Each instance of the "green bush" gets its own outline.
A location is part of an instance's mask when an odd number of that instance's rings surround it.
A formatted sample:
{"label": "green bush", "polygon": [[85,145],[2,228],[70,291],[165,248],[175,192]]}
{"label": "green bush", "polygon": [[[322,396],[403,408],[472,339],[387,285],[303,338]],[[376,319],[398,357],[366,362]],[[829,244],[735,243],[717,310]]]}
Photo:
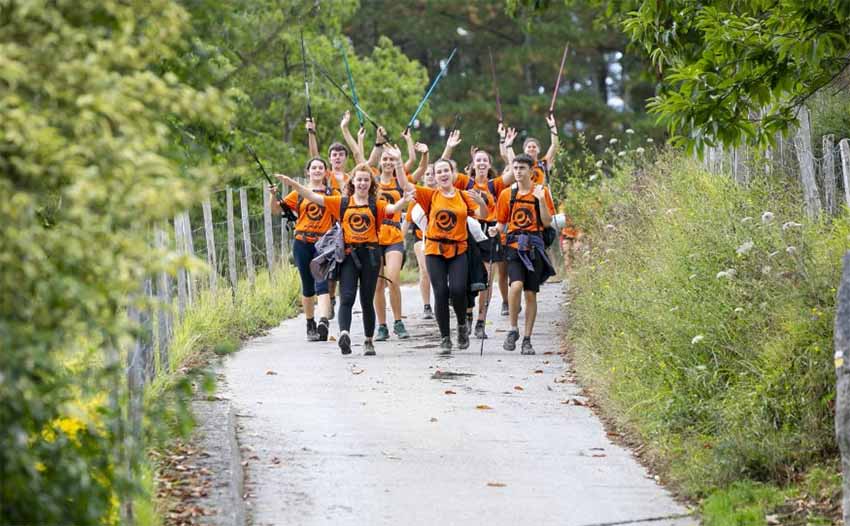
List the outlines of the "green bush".
{"label": "green bush", "polygon": [[593,244],[572,277],[571,339],[580,373],[590,381],[619,422],[638,432],[669,471],[670,478],[688,495],[697,496],[741,478],[763,481],[784,481],[795,472],[836,453],[833,431],[834,376],[831,365],[833,303],[840,271],[840,257],[847,248],[850,223],[846,215],[827,224],[804,221],[797,184],[781,177],[757,177],[748,189],[735,185],[729,177],[709,174],[697,163],[669,153],[653,164],[639,166],[637,178],[621,170],[599,184],[566,197],[565,208],[579,217],[586,217]]}

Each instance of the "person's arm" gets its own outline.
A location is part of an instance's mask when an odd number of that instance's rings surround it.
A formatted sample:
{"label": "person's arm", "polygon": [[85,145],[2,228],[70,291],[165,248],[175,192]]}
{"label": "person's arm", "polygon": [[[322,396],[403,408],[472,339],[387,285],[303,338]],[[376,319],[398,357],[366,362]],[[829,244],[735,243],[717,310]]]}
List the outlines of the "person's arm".
{"label": "person's arm", "polygon": [[475,212],[476,217],[480,219],[486,218],[488,214],[487,202],[481,195],[480,190],[472,190],[467,193],[478,206]]}
{"label": "person's arm", "polygon": [[515,128],[507,128],[505,136],[505,154],[504,158],[508,167],[513,161],[515,154],[513,148],[513,143],[517,135],[517,132]]}
{"label": "person's arm", "polygon": [[348,126],[350,121],[350,112],[346,111],[343,116],[340,125],[343,137],[352,154],[355,161],[358,164],[365,161],[362,151],[352,135],[351,134]]}
{"label": "person's arm", "polygon": [[305,127],[307,131],[308,139],[308,150],[311,157],[319,157],[319,152],[318,145],[316,137],[316,125],[313,119],[308,118],[305,123]]}
{"label": "person's arm", "polygon": [[275,177],[285,185],[288,186],[297,192],[301,197],[319,205],[324,206],[324,194],[315,192],[307,188],[288,176],[281,174],[275,174]]}
{"label": "person's arm", "polygon": [[410,184],[410,188],[406,189],[400,200],[394,203],[388,203],[385,208],[385,214],[389,216],[399,212],[403,211],[406,204],[413,200],[413,196],[415,193],[415,187]]}
{"label": "person's arm", "polygon": [[376,132],[376,138],[375,145],[372,151],[368,160],[368,164],[372,166],[378,166],[383,150],[385,144],[387,140],[386,137],[386,131],[381,125]]}
{"label": "person's arm", "polygon": [[506,137],[507,129],[501,121],[497,128],[497,132],[499,136],[499,150],[500,156],[505,163],[509,163],[508,159],[506,143]]}
{"label": "person's arm", "polygon": [[550,132],[550,146],[546,154],[543,159],[551,166],[559,149],[559,140],[558,131],[555,120],[554,115],[550,114],[546,119],[547,124]]}
{"label": "person's arm", "polygon": [[507,225],[498,221],[497,224],[488,228],[488,236],[492,238],[496,236],[500,233],[505,231]]}
{"label": "person's arm", "polygon": [[446,159],[446,160],[451,159],[453,152],[454,148],[462,142],[460,130],[453,130],[449,135],[443,152],[441,158]]}
{"label": "person's arm", "polygon": [[277,185],[269,185],[267,188],[271,196],[271,210],[273,214],[277,215],[282,214],[283,210],[277,197]]}
{"label": "person's arm", "polygon": [[544,185],[536,185],[533,190],[533,194],[538,202],[538,208],[540,212],[540,217],[541,223],[546,227],[551,226],[552,218],[546,199],[546,191]]}
{"label": "person's arm", "polygon": [[508,164],[505,169],[501,176],[504,187],[508,187],[516,181],[514,173],[513,174],[512,164]]}
{"label": "person's arm", "polygon": [[365,155],[365,140],[366,130],[362,125],[358,130],[357,135],[357,143],[360,154],[362,160],[357,163],[366,162]]}
{"label": "person's arm", "polygon": [[416,143],[415,147],[417,151],[421,153],[419,164],[416,170],[411,175],[414,182],[418,184],[422,178],[426,170],[429,163],[429,149],[427,145],[423,143]]}
{"label": "person's arm", "polygon": [[415,146],[410,130],[406,129],[402,134],[407,146],[407,150],[408,158],[404,165],[405,172],[410,172],[413,168],[414,163],[416,159],[416,151]]}
{"label": "person's arm", "polygon": [[415,186],[406,178],[404,170],[404,165],[401,159],[401,150],[396,146],[388,143],[384,148],[384,152],[389,156],[393,158],[395,166],[396,179],[400,188],[402,188],[406,193],[411,190],[415,189]]}

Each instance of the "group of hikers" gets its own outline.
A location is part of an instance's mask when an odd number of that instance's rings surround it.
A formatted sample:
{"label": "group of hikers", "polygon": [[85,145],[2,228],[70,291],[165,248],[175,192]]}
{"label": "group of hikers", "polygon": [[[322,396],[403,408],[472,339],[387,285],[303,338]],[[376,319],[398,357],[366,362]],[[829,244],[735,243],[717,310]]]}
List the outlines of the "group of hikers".
{"label": "group of hikers", "polygon": [[[307,321],[307,338],[311,341],[328,341],[337,296],[339,300],[337,343],[343,355],[352,353],[351,329],[353,304],[359,292],[365,338],[363,344],[364,356],[376,355],[374,342],[390,339],[386,300],[387,291],[393,320],[392,332],[398,340],[410,337],[403,321],[400,282],[400,273],[405,261],[405,234],[412,229],[419,271],[424,320],[435,318],[441,335],[440,354],[451,354],[454,345],[450,327],[451,309],[456,317],[456,348],[468,349],[471,337],[487,338],[485,326],[494,280],[502,298],[501,315],[509,317],[510,328],[502,348],[513,351],[520,340],[518,316],[524,310],[523,336],[520,345],[522,354],[535,354],[531,339],[537,311],[537,294],[541,286],[555,271],[545,251],[553,236],[552,223],[556,211],[548,185],[549,168],[558,150],[558,131],[553,114],[546,117],[551,143],[544,155],[540,140],[527,137],[519,154],[512,149],[517,130],[498,124],[499,155],[505,166],[499,173],[490,152],[472,146],[470,162],[461,172],[452,157],[461,140],[460,130],[451,130],[441,156],[432,163],[428,145],[414,141],[408,129],[402,135],[406,148],[406,161],[399,146],[390,142],[384,127],[377,127],[375,143],[367,160],[365,156],[365,129],[361,127],[355,140],[349,129],[350,115],[347,111],[339,124],[345,144],[335,142],[329,146],[327,161],[319,155],[315,120],[306,119],[310,160],[305,164],[305,185],[286,175],[274,174],[277,179],[292,190],[280,200],[276,186],[270,186],[273,211],[296,217],[292,253],[301,279],[303,308]],[[320,255],[316,244],[334,228],[339,232],[341,260],[324,279],[317,279],[310,263]],[[352,157],[354,168],[345,169]],[[477,315],[473,312],[476,299],[478,303]]]}

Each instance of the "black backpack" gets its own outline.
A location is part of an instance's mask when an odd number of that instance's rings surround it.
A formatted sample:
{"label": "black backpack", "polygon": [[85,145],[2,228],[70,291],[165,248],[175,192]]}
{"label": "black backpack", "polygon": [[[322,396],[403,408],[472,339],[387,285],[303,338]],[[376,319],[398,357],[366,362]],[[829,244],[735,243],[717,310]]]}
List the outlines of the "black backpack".
{"label": "black backpack", "polygon": [[[542,229],[542,235],[545,247],[548,248],[554,243],[557,238],[557,230],[551,226],[543,226],[540,213],[540,204],[538,199],[534,196],[534,201],[537,223]],[[511,190],[509,208],[509,216],[511,216],[518,191],[518,185],[515,184],[511,186]]]}

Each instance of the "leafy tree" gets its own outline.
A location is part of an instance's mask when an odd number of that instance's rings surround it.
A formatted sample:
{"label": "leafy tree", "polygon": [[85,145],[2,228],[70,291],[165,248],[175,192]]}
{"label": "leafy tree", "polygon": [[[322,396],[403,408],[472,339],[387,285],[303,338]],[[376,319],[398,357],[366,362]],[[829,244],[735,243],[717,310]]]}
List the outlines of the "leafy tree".
{"label": "leafy tree", "polygon": [[115,519],[115,496],[124,497],[129,487],[123,461],[114,454],[122,448],[121,415],[100,393],[121,394],[124,375],[115,350],[126,348],[133,332],[125,313],[144,276],[164,266],[164,254],[150,250],[149,226],[194,202],[221,177],[209,169],[181,169],[174,152],[172,128],[198,125],[211,130],[228,122],[231,106],[215,89],[198,90],[181,83],[174,74],[153,72],[162,59],[170,59],[187,25],[187,12],[169,0],[81,0],[74,2],[0,2],[0,204],[0,291],[0,524],[96,524]]}

